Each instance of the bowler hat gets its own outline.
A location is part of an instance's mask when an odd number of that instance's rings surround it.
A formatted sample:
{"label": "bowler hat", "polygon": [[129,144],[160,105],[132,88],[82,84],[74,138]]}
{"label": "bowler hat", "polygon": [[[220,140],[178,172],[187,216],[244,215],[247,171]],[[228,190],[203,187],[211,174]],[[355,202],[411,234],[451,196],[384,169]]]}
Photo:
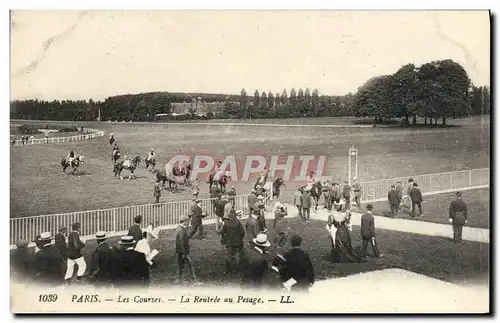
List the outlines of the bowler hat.
{"label": "bowler hat", "polygon": [[81,226],[82,225],[78,222],[74,223],[72,225],[72,230],[79,230]]}
{"label": "bowler hat", "polygon": [[371,204],[367,204],[366,207],[367,210],[373,210],[373,206]]}
{"label": "bowler hat", "polygon": [[139,215],[135,217],[134,218],[134,223],[141,223],[142,221],[142,217],[143,216]]}

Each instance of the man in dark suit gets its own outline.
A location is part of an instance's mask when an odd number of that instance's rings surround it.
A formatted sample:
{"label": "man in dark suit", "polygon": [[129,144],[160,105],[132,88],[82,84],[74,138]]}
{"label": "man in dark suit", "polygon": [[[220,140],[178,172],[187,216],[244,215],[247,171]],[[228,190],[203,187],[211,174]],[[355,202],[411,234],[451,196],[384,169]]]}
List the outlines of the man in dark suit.
{"label": "man in dark suit", "polygon": [[298,235],[294,235],[291,240],[292,249],[283,255],[286,265],[283,272],[282,271],[281,279],[284,284],[292,278],[298,283],[292,286],[292,290],[296,290],[305,291],[314,284],[315,276],[313,266],[310,258],[308,254],[299,248],[302,242],[302,237]]}
{"label": "man in dark suit", "polygon": [[456,192],[457,199],[450,203],[449,212],[449,222],[452,223],[453,231],[453,239],[454,243],[462,243],[462,231],[464,224],[467,224],[467,207],[466,203],[462,199],[462,192]]}
{"label": "man in dark suit", "polygon": [[161,198],[161,193],[162,185],[160,181],[159,181],[155,183],[153,190],[153,195],[155,198],[155,204],[158,204],[159,202],[160,196]]}
{"label": "man in dark suit", "polygon": [[254,244],[253,243],[253,239],[255,239],[260,231],[259,230],[259,226],[257,222],[257,216],[254,214],[250,214],[247,220],[245,225],[246,229],[246,235],[249,242],[250,247],[253,248]]}
{"label": "man in dark suit", "polygon": [[129,228],[127,236],[132,236],[135,243],[142,239],[142,230],[140,226],[142,221],[142,217],[143,216],[139,215],[134,218],[134,224]]}
{"label": "man in dark suit", "polygon": [[201,205],[201,201],[199,200],[195,200],[195,204],[193,205],[191,217],[191,230],[189,234],[189,238],[193,238],[195,234],[199,231],[198,238],[199,239],[201,240],[205,238],[204,233],[202,219],[208,215],[206,213],[202,211]]}
{"label": "man in dark suit", "polygon": [[370,203],[366,207],[366,212],[362,215],[361,220],[361,230],[362,246],[362,250],[363,256],[367,257],[367,249],[369,243],[372,247],[372,249],[375,257],[382,257],[378,249],[375,237],[375,224],[374,218],[372,214],[373,207]]}
{"label": "man in dark suit", "polygon": [[80,282],[86,270],[86,263],[82,253],[82,249],[86,246],[80,239],[80,233],[79,235],[80,228],[80,223],[77,222],[72,225],[72,232],[69,234],[68,239],[67,268],[65,276],[65,280],[67,285],[71,283],[70,282],[74,272],[75,263],[78,267],[77,276],[77,281]]}
{"label": "man in dark suit", "polygon": [[54,246],[50,244],[52,237],[50,232],[45,232],[41,234],[39,239],[41,248],[40,251],[35,254],[35,262],[37,270],[36,276],[38,281],[43,284],[58,285],[64,283],[63,276],[63,258],[58,250]]}
{"label": "man in dark suit", "polygon": [[112,262],[110,256],[111,258],[113,252],[112,248],[106,240],[106,234],[103,232],[99,232],[95,234],[98,245],[92,257],[91,268],[91,275],[94,280],[97,286],[108,286],[111,282],[111,266]]}
{"label": "man in dark suit", "polygon": [[310,210],[312,203],[312,197],[310,196],[309,191],[306,191],[304,190],[300,198],[301,202],[302,212],[303,217],[303,221],[308,222],[310,219]]}
{"label": "man in dark suit", "polygon": [[54,246],[58,249],[62,256],[65,261],[67,258],[67,246],[65,234],[66,234],[66,227],[62,227],[58,230],[60,231],[55,235],[54,240]]}
{"label": "man in dark suit", "polygon": [[388,201],[390,208],[392,218],[394,218],[397,214],[399,210],[399,206],[401,202],[399,195],[399,194],[396,190],[395,185],[391,185],[391,189],[388,193]]}
{"label": "man in dark suit", "polygon": [[257,198],[256,193],[254,189],[252,189],[251,192],[248,197],[247,204],[248,202],[249,213],[250,215],[253,214],[254,209],[257,202]]}
{"label": "man in dark suit", "polygon": [[187,230],[189,218],[183,218],[180,220],[180,224],[176,230],[175,235],[175,250],[177,261],[178,266],[177,277],[175,284],[181,282],[183,269],[186,263],[187,262],[190,273],[195,284],[199,284],[194,268],[192,260],[190,256],[189,238]]}
{"label": "man in dark suit", "polygon": [[268,261],[265,254],[267,250],[271,245],[267,238],[267,235],[264,233],[259,233],[253,241],[254,246],[249,252],[246,256],[242,278],[241,287],[246,288],[259,288],[263,286],[266,276],[268,272]]}
{"label": "man in dark suit", "polygon": [[418,184],[414,181],[413,186],[413,187],[410,191],[410,196],[412,207],[412,217],[416,217],[415,210],[415,206],[418,206],[419,210],[419,216],[423,214],[422,207],[423,198],[420,189],[418,189]]}
{"label": "man in dark suit", "polygon": [[147,263],[145,254],[134,250],[136,242],[132,236],[123,236],[119,242],[120,249],[116,250],[113,256],[113,272],[112,281],[115,286],[120,287],[146,287],[149,283],[149,276],[150,272],[148,263]]}
{"label": "man in dark suit", "polygon": [[244,258],[243,250],[244,244],[243,239],[245,235],[245,231],[243,226],[237,218],[235,213],[229,213],[229,219],[225,221],[222,227],[221,232],[221,243],[226,246],[228,253],[228,258],[226,261],[226,268],[229,273],[232,273],[236,262],[236,256],[238,255],[241,262]]}

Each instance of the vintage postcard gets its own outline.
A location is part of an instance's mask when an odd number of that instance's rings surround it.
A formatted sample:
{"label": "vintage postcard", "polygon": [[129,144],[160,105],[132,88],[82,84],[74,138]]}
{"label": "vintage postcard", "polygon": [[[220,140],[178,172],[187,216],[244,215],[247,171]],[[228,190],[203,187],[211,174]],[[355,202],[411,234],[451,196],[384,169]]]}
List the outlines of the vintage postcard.
{"label": "vintage postcard", "polygon": [[10,280],[12,313],[241,313],[490,313],[490,160],[491,156],[490,81],[490,11],[41,11],[11,10],[10,191]]}

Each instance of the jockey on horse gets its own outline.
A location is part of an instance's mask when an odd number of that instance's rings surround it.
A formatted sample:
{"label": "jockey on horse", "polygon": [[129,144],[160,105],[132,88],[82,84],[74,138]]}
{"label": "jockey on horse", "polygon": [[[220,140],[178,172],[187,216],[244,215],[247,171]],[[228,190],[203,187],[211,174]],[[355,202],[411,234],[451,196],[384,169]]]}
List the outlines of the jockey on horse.
{"label": "jockey on horse", "polygon": [[71,166],[73,166],[73,162],[75,158],[75,155],[73,151],[70,151],[70,152],[66,158],[66,162]]}
{"label": "jockey on horse", "polygon": [[115,145],[112,154],[112,161],[115,162],[120,158],[120,150],[119,146]]}
{"label": "jockey on horse", "polygon": [[116,140],[115,141],[114,134],[115,133],[110,133],[109,136],[109,144],[112,145],[114,144]]}
{"label": "jockey on horse", "polygon": [[156,159],[156,154],[153,148],[151,148],[148,154],[147,160],[150,161]]}

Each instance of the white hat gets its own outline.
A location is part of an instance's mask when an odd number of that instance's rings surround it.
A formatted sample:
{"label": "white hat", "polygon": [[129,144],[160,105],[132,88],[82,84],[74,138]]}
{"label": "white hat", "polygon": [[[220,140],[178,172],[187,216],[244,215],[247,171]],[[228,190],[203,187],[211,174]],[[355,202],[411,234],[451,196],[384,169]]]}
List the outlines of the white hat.
{"label": "white hat", "polygon": [[96,234],[96,239],[102,239],[106,238],[106,233],[102,231],[98,232]]}
{"label": "white hat", "polygon": [[110,133],[109,136],[114,136],[114,133]]}
{"label": "white hat", "polygon": [[334,205],[338,206],[346,204],[344,203],[346,202],[342,199],[341,198],[338,202],[336,201],[335,200]]}
{"label": "white hat", "polygon": [[52,238],[52,234],[49,232],[44,232],[40,234],[40,240],[51,240]]}
{"label": "white hat", "polygon": [[353,178],[354,182],[355,181],[359,179],[356,177]]}
{"label": "white hat", "polygon": [[256,188],[261,188],[261,185],[256,185]]}
{"label": "white hat", "polygon": [[260,233],[256,236],[257,237],[253,239],[253,243],[258,246],[266,247],[270,247],[271,244],[270,243],[268,240],[267,235],[264,233]]}
{"label": "white hat", "polygon": [[242,216],[243,215],[243,211],[241,210],[237,210],[236,213],[237,216]]}
{"label": "white hat", "polygon": [[264,197],[261,195],[260,195],[256,198],[259,200],[264,200]]}
{"label": "white hat", "polygon": [[132,236],[122,236],[120,242],[119,240],[119,244],[124,245],[130,245],[135,243],[136,242],[133,238]]}
{"label": "white hat", "polygon": [[279,202],[276,203],[276,208],[281,208],[284,206]]}

